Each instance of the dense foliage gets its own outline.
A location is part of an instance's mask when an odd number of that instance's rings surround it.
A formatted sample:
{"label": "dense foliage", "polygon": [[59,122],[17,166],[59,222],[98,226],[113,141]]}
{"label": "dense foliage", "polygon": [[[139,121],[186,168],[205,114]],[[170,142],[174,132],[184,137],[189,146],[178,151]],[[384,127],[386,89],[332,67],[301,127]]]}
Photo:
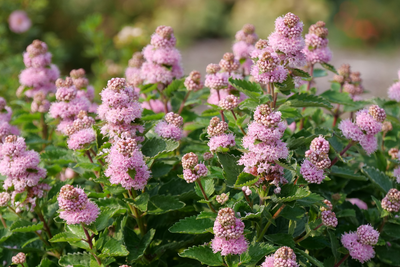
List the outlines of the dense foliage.
{"label": "dense foliage", "polygon": [[[197,70],[184,77],[179,50],[175,49],[176,39],[170,26],[159,26],[142,52],[134,54],[126,71],[126,78],[111,78],[100,93],[101,103],[95,103],[95,89],[90,85],[83,69],[74,70],[63,80],[45,42],[34,40],[20,59],[25,65],[19,76],[18,100],[9,102],[0,97],[0,170],[2,185],[0,196],[0,254],[3,265],[18,264],[22,266],[252,266],[361,266],[398,266],[400,245],[400,193],[397,189],[400,176],[397,148],[400,110],[400,83],[395,83],[389,90],[390,101],[377,98],[364,100],[361,75],[345,64],[337,69],[328,63],[332,56],[328,46],[328,31],[323,21],[313,24],[303,40],[303,24],[295,14],[288,13],[275,21],[275,30],[267,40],[259,40],[253,25],[247,24],[236,35],[232,53],[226,53],[218,64],[208,64],[204,80]],[[331,88],[317,96],[314,80],[332,73]]]}

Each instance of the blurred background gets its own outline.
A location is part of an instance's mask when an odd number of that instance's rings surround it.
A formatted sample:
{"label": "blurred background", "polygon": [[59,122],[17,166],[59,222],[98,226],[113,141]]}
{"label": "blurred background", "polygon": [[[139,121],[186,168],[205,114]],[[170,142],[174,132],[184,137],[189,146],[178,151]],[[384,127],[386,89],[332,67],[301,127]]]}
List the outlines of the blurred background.
{"label": "blurred background", "polygon": [[[397,77],[397,71],[400,67],[400,0],[214,0],[72,0],[62,1],[40,0],[0,0],[0,94],[10,100],[14,98],[18,85],[18,74],[23,69],[22,52],[35,38],[45,41],[53,55],[53,61],[60,69],[63,76],[68,75],[71,69],[83,68],[88,72],[90,81],[99,92],[105,85],[107,80],[112,77],[123,76],[124,71],[133,52],[140,51],[150,40],[150,36],[158,25],[168,25],[173,27],[178,41],[177,46],[182,52],[185,75],[195,69],[205,74],[205,68],[208,63],[218,63],[224,52],[230,51],[236,32],[246,23],[253,23],[260,38],[266,39],[273,30],[276,17],[283,15],[290,11],[298,15],[305,25],[303,35],[307,32],[309,26],[319,20],[325,21],[329,30],[330,46],[334,55],[331,63],[337,67],[344,63],[351,63],[352,70],[361,72],[365,89],[375,95],[386,97],[387,88]],[[21,33],[10,31],[9,16],[15,10],[24,10],[32,23],[29,29]],[[328,77],[318,81],[320,91],[328,88]]]}

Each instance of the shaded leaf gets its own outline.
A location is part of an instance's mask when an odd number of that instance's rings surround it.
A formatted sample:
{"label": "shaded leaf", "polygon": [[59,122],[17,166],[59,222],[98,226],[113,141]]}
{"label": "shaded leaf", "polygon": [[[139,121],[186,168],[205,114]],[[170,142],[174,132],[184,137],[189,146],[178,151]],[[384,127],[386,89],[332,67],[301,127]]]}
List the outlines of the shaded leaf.
{"label": "shaded leaf", "polygon": [[251,174],[242,172],[238,177],[238,178],[236,181],[235,186],[237,187],[250,186],[257,182],[259,179],[259,178]]}
{"label": "shaded leaf", "polygon": [[128,248],[129,254],[127,258],[128,262],[131,262],[136,260],[140,258],[144,253],[146,249],[150,244],[153,238],[155,233],[155,229],[151,229],[146,233],[144,237],[140,239],[133,230],[130,229],[126,227],[124,230],[124,240],[127,250]]}
{"label": "shaded leaf", "polygon": [[220,253],[216,253],[214,254],[212,250],[209,246],[199,246],[195,247],[191,247],[185,250],[181,253],[180,252],[179,256],[198,260],[199,261],[203,264],[211,266],[220,266],[224,264],[222,257]]}
{"label": "shaded leaf", "polygon": [[173,210],[177,210],[183,208],[186,204],[176,199],[175,197],[171,196],[160,195],[156,195],[151,197],[149,202],[148,205],[148,213],[151,214],[162,214]]}
{"label": "shaded leaf", "polygon": [[170,233],[177,233],[196,234],[200,234],[207,233],[209,228],[213,227],[214,223],[212,220],[208,219],[197,219],[195,214],[194,216],[188,217],[184,219],[182,219],[169,228]]}
{"label": "shaded leaf", "polygon": [[179,147],[179,142],[172,140],[166,140],[159,138],[150,138],[145,140],[142,147],[142,152],[145,156],[153,158],[154,157],[161,153],[168,152],[172,151]]}
{"label": "shaded leaf", "polygon": [[387,193],[393,186],[393,184],[391,180],[387,175],[380,171],[374,168],[369,166],[366,166],[362,168],[362,172],[374,183],[378,185],[378,189],[379,188],[385,193]]}
{"label": "shaded leaf", "polygon": [[25,233],[28,232],[32,232],[37,231],[43,229],[43,222],[40,222],[36,224],[31,222],[19,220],[19,221],[14,222],[11,226],[10,229],[12,232],[21,232]]}

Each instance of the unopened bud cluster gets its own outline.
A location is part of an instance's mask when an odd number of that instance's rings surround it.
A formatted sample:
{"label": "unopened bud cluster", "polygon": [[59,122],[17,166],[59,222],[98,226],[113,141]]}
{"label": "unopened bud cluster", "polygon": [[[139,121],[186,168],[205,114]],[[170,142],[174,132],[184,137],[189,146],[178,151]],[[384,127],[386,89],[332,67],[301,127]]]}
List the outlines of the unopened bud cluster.
{"label": "unopened bud cluster", "polygon": [[168,112],[165,116],[164,120],[159,122],[156,126],[154,131],[161,137],[166,139],[170,139],[178,141],[182,138],[183,132],[181,128],[181,127],[183,123],[183,118],[178,114],[172,112]]}
{"label": "unopened bud cluster", "polygon": [[325,226],[334,227],[336,227],[338,223],[338,222],[337,218],[335,214],[332,210],[332,205],[330,201],[328,200],[324,200],[324,203],[328,206],[326,207],[321,207],[321,217],[322,221]]}
{"label": "unopened bud cluster", "polygon": [[203,88],[203,84],[201,81],[201,76],[200,72],[196,71],[192,71],[186,79],[185,78],[184,84],[188,91],[197,91]]}
{"label": "unopened bud cluster", "polygon": [[227,194],[223,193],[220,195],[218,195],[216,196],[216,200],[219,204],[223,205],[229,200],[229,196]]}
{"label": "unopened bud cluster", "polygon": [[288,248],[290,247],[283,246],[278,249],[273,255],[267,256],[266,256],[265,260],[261,265],[261,267],[296,267],[300,266],[296,263],[296,256],[293,250],[294,249]]}
{"label": "unopened bud cluster", "polygon": [[320,184],[325,177],[323,170],[331,166],[331,161],[328,154],[329,152],[329,141],[325,140],[323,136],[318,136],[320,137],[316,138],[311,142],[310,149],[305,152],[306,159],[301,166],[300,172],[303,176],[306,181],[310,183],[315,183]]}
{"label": "unopened bud cluster", "polygon": [[187,183],[192,183],[194,182],[201,177],[203,177],[207,175],[208,171],[207,167],[202,163],[198,163],[198,156],[192,152],[185,154],[182,158],[183,176]]}
{"label": "unopened bud cluster", "polygon": [[390,212],[398,212],[400,209],[400,191],[394,188],[393,188],[389,190],[389,191],[386,195],[382,200],[381,202],[382,208]]}

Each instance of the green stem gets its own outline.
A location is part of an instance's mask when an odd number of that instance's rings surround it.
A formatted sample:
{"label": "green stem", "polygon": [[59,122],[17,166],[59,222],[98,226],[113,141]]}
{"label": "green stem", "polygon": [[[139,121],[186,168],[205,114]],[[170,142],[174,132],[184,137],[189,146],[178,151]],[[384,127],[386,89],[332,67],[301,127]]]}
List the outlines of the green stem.
{"label": "green stem", "polygon": [[[135,206],[129,205],[131,206],[131,210],[133,213],[137,222],[142,238],[146,233],[145,225],[144,224],[141,216],[142,216],[140,209],[139,211]],[[129,195],[131,199],[135,199],[137,196],[136,191],[134,190],[128,190]]]}
{"label": "green stem", "polygon": [[285,205],[286,204],[282,204],[282,205],[275,213],[272,218],[273,219],[269,221],[268,222],[262,231],[257,240],[257,242],[261,242],[270,225],[272,224],[272,220],[275,220],[279,215],[282,210],[284,209]]}
{"label": "green stem", "polygon": [[[205,198],[205,200],[209,201],[209,198],[207,196],[201,183],[201,180],[200,182],[198,178],[196,181],[200,188],[204,198]],[[217,213],[216,211],[210,202],[207,202],[208,205],[211,210],[215,213]]]}

